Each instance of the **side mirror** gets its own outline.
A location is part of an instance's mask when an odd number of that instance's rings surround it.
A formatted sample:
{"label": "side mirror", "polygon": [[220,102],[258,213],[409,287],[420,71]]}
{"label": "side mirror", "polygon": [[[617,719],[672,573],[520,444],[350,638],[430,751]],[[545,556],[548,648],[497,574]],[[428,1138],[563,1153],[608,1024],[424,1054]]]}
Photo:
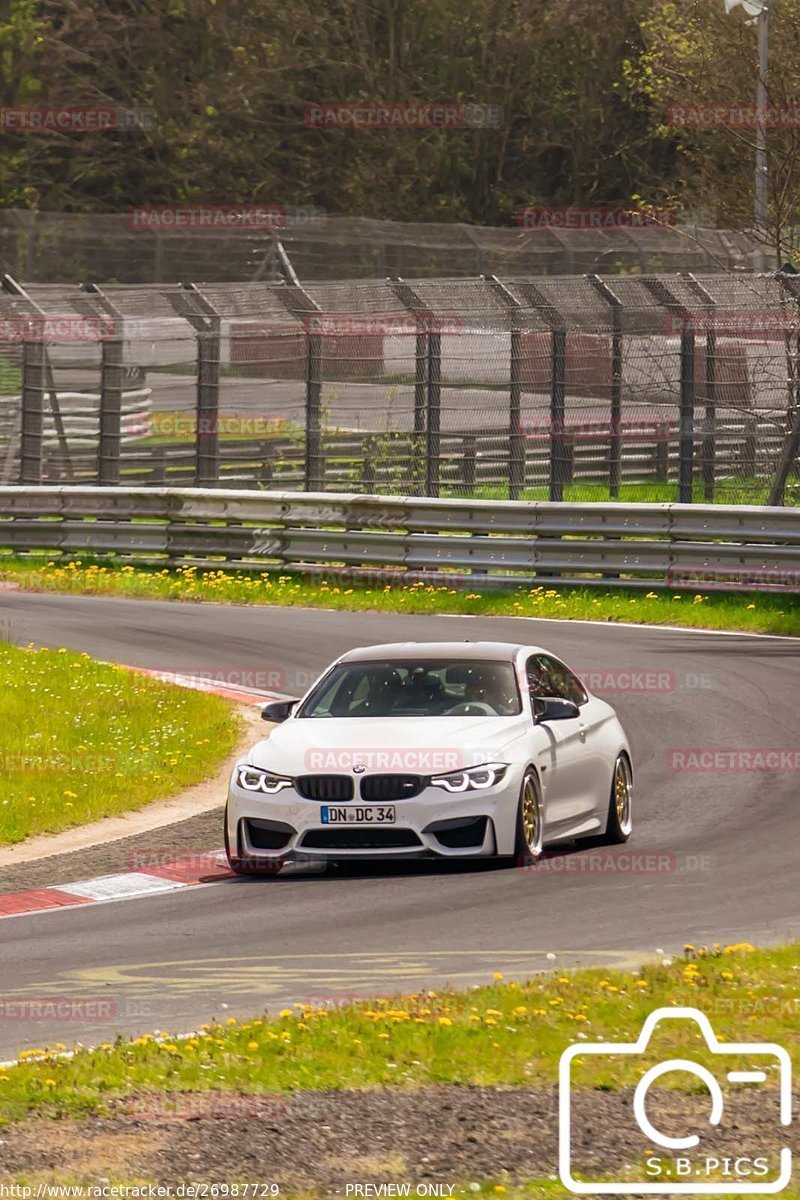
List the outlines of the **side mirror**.
{"label": "side mirror", "polygon": [[554,720],[573,719],[579,717],[580,711],[577,705],[571,701],[556,697],[532,697],[534,720],[536,724]]}
{"label": "side mirror", "polygon": [[291,714],[293,709],[299,701],[295,700],[284,700],[271,702],[264,706],[261,713],[261,717],[263,720],[275,723],[283,723]]}

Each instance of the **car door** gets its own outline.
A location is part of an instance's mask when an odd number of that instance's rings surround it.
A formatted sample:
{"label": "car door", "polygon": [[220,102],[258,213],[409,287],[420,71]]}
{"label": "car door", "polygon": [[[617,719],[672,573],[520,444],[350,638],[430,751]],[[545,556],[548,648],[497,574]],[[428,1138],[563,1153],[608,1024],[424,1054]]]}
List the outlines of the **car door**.
{"label": "car door", "polygon": [[591,710],[591,701],[576,676],[561,662],[549,654],[531,654],[526,663],[526,674],[531,697],[555,696],[576,703],[580,711],[577,717],[545,722],[538,726],[548,739],[548,746],[540,754],[540,766],[545,768],[542,777],[544,783],[548,832],[550,837],[577,833],[585,823],[590,825],[597,808],[599,764],[597,759],[599,744],[597,713]]}

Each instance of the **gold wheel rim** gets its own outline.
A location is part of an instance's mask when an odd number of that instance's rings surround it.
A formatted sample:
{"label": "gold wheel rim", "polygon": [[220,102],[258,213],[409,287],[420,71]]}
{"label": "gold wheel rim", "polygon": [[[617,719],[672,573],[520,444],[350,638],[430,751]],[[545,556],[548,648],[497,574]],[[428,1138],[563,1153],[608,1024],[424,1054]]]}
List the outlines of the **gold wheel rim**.
{"label": "gold wheel rim", "polygon": [[617,819],[621,827],[625,827],[629,818],[630,804],[630,782],[628,768],[624,760],[620,760],[617,765],[615,777],[615,804]]}
{"label": "gold wheel rim", "polygon": [[528,848],[535,848],[538,829],[538,807],[535,789],[531,781],[526,781],[523,795],[522,816],[523,831]]}

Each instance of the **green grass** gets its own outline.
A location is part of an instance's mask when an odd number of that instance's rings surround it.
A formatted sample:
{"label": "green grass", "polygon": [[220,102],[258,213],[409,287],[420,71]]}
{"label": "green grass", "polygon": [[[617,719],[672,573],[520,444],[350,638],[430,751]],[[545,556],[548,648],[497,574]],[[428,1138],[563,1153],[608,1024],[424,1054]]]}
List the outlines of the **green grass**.
{"label": "green grass", "polygon": [[285,574],[237,571],[127,567],[108,559],[53,560],[31,557],[0,559],[0,578],[15,580],[24,589],[75,594],[102,594],[144,598],[325,608],[334,610],[432,614],[461,613],[484,616],[512,616],[672,625],[679,627],[737,630],[788,635],[800,635],[800,594],[773,594],[762,592],[714,593],[670,590],[654,585],[652,590],[566,586],[528,588],[503,592],[476,592],[447,585],[404,585],[399,575],[395,583],[371,585],[340,579],[333,570],[328,578],[313,579]]}
{"label": "green grass", "polygon": [[[699,504],[710,503],[726,505],[767,505],[772,481],[750,477],[737,477],[720,480],[716,483],[712,500],[706,500],[702,482],[695,481],[692,494],[692,503]],[[641,482],[623,483],[613,502],[626,503],[677,503],[679,499],[678,484],[674,482]],[[607,482],[591,483],[586,481],[564,485],[563,500],[570,503],[608,502],[612,500]],[[468,498],[487,500],[509,500],[509,487],[504,484],[491,485],[479,484],[468,492]],[[549,501],[549,489],[547,485],[524,488],[517,498],[523,501]],[[800,482],[791,478],[786,487],[784,503],[787,507],[800,505]],[[462,485],[442,484],[442,495],[451,498],[463,498],[467,495]]]}
{"label": "green grass", "polygon": [[0,395],[20,395],[22,384],[22,374],[20,369],[0,354]]}
{"label": "green grass", "polygon": [[[0,1071],[0,1119],[17,1119],[37,1110],[58,1114],[106,1111],[109,1100],[185,1093],[290,1094],[298,1090],[411,1088],[427,1085],[556,1086],[560,1054],[574,1041],[634,1040],[647,1016],[660,1005],[686,1004],[703,1010],[724,1040],[773,1041],[786,1047],[796,1064],[800,1058],[798,944],[760,951],[746,945],[687,952],[678,960],[665,959],[636,971],[590,969],[542,975],[524,983],[508,982],[497,974],[484,986],[464,992],[447,991],[374,999],[337,1009],[298,1004],[272,1019],[265,1014],[246,1021],[211,1022],[189,1038],[150,1035],[76,1051],[73,1057],[58,1057],[65,1044],[32,1048],[21,1064]],[[636,1084],[646,1066],[678,1051],[711,1065],[714,1061],[695,1032],[686,1037],[684,1024],[674,1021],[653,1038],[653,1053],[627,1060],[586,1056],[576,1067],[576,1084],[585,1089],[614,1090]]]}
{"label": "green grass", "polygon": [[100,818],[131,811],[155,799],[165,798],[209,776],[232,750],[238,736],[238,721],[228,702],[218,697],[176,686],[122,668],[95,662],[89,656],[64,650],[24,649],[0,642],[0,845],[15,844],[32,835],[59,831]]}

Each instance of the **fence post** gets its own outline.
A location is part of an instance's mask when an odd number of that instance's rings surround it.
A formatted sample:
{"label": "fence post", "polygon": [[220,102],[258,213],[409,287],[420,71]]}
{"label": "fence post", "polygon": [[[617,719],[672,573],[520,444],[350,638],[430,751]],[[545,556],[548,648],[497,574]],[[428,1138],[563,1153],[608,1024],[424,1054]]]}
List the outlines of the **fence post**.
{"label": "fence post", "polygon": [[313,331],[310,321],[306,336],[305,448],[305,470],[304,487],[306,491],[317,491],[324,490],[324,471],[320,470],[322,439],[321,435],[322,419],[321,405],[322,373],[322,338],[320,334]]}
{"label": "fence post", "polygon": [[191,324],[196,334],[196,419],[195,450],[195,486],[213,486],[219,482],[219,410],[221,342],[221,317],[193,283],[183,283],[178,294],[166,293],[176,312]]}
{"label": "fence post", "polygon": [[[717,335],[712,321],[705,331],[705,410],[701,448],[701,474],[703,482],[704,499],[709,502],[713,501],[715,491],[716,461],[716,429]],[[716,301],[712,295],[695,277],[691,272],[686,272],[684,277],[692,290],[702,302],[705,307],[713,311],[716,307]]]}
{"label": "fence post", "polygon": [[695,421],[695,338],[685,307],[659,278],[643,278],[642,283],[671,316],[677,319],[681,331],[680,338],[679,466],[678,503],[691,503],[693,494]]}
{"label": "fence post", "polygon": [[[800,452],[800,385],[795,378],[795,403],[784,444],[781,451],[774,479],[770,489],[768,504],[772,506],[784,505],[786,482]],[[778,284],[791,298],[796,303],[800,316],[800,283],[796,276],[782,270],[776,273],[775,277]],[[798,337],[797,371],[800,376],[800,335]]]}
{"label": "fence post", "polygon": [[684,329],[681,335],[680,360],[680,424],[679,447],[679,503],[688,504],[692,503],[693,479],[695,379],[694,378],[695,334]]}
{"label": "fence post", "polygon": [[[64,459],[67,476],[71,480],[74,474],[69,450],[69,445],[65,430],[55,385],[54,375],[43,333],[39,335],[42,340],[43,363],[45,390],[47,394],[56,434]],[[35,302],[22,286],[8,272],[0,275],[0,285],[2,289],[15,297],[16,302],[26,309],[25,315],[33,318],[35,328],[37,319],[41,319],[43,324],[48,317],[45,309]]]}
{"label": "fence post", "polygon": [[98,483],[102,486],[119,484],[120,474],[122,397],[123,393],[123,344],[120,338],[104,339],[101,344],[101,386],[99,420],[98,467]]}
{"label": "fence post", "polygon": [[428,337],[428,383],[427,406],[426,461],[426,495],[438,498],[440,490],[441,372],[441,333],[431,333]]}
{"label": "fence post", "polygon": [[97,285],[90,283],[81,286],[87,298],[81,300],[80,305],[93,317],[111,324],[112,334],[109,338],[101,334],[100,400],[97,461],[97,478],[100,486],[115,486],[119,484],[122,439],[121,434],[121,422],[124,386],[124,355],[123,318],[120,312]]}
{"label": "fence post", "polygon": [[196,330],[197,352],[196,458],[195,477],[196,487],[212,486],[218,482],[219,472],[219,410],[221,333],[219,318],[210,318],[206,328]]}
{"label": "fence post", "polygon": [[555,502],[563,501],[563,487],[569,476],[568,454],[565,433],[565,407],[567,336],[566,329],[552,328],[551,333],[551,402],[550,413],[551,435],[551,453],[549,487],[549,500]]}
{"label": "fence post", "polygon": [[42,482],[44,397],[46,386],[45,352],[44,341],[40,339],[25,339],[23,346],[23,370],[21,410],[20,465],[20,484],[38,484]]}
{"label": "fence post", "polygon": [[424,482],[423,493],[429,496],[438,496],[440,483],[441,374],[441,335],[435,331],[429,308],[418,295],[401,277],[387,280],[388,285],[407,311],[417,319],[417,330],[415,349],[414,424],[414,448],[417,453],[424,437],[424,464],[419,457],[415,457],[414,471],[415,481]]}
{"label": "fence post", "polygon": [[496,276],[491,276],[489,281],[495,293],[510,311],[511,319],[510,337],[509,408],[509,499],[518,500],[525,483],[525,444],[521,416],[522,366],[522,343],[521,304]]}
{"label": "fence post", "polygon": [[323,363],[322,340],[323,336],[322,323],[314,321],[315,315],[320,313],[320,307],[302,286],[281,243],[278,239],[276,249],[287,284],[276,288],[275,293],[295,320],[300,319],[305,330],[306,359],[305,364],[305,442],[304,491],[323,491],[325,486],[325,463],[322,440],[322,375]]}
{"label": "fence post", "polygon": [[567,331],[566,322],[561,314],[534,283],[526,282],[518,284],[518,290],[528,304],[535,308],[550,331],[551,357],[549,501],[562,502],[564,485],[569,479],[569,466],[566,439],[565,414],[566,382]]}
{"label": "fence post", "polygon": [[622,302],[605,282],[598,275],[590,274],[587,278],[591,285],[610,307],[612,336],[611,347],[610,435],[609,442],[608,465],[609,492],[611,498],[618,499],[621,481],[621,461],[622,449],[621,428],[623,368],[623,311]]}

